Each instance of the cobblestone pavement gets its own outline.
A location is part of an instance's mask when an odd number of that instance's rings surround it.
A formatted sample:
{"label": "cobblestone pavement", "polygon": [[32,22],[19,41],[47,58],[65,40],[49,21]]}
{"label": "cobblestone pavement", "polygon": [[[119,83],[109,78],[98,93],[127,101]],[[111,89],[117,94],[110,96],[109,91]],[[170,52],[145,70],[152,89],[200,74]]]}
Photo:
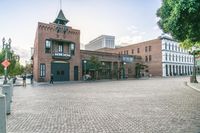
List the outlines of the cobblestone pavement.
{"label": "cobblestone pavement", "polygon": [[74,83],[47,85],[43,85],[27,86],[26,88],[20,87],[15,87],[11,115],[8,116],[8,133],[185,133],[200,133],[200,92],[192,89],[186,86],[186,82],[190,78],[153,78],[146,80],[137,80],[115,81],[104,82]]}

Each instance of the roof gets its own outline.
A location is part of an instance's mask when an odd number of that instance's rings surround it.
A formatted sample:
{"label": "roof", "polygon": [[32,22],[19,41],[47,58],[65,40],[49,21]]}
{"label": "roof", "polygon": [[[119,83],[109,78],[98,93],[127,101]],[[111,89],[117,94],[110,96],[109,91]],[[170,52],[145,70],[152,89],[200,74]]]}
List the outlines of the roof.
{"label": "roof", "polygon": [[55,23],[64,25],[70,21],[66,19],[62,10],[60,10],[58,15],[55,21],[53,22]]}

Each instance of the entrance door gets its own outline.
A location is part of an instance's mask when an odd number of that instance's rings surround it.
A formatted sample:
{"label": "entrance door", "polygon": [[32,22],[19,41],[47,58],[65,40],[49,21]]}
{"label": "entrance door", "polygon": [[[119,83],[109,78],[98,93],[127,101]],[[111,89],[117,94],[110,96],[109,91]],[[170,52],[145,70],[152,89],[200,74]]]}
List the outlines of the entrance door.
{"label": "entrance door", "polygon": [[52,63],[51,66],[51,72],[54,76],[54,81],[69,81],[69,71],[70,67],[69,69],[69,63]]}
{"label": "entrance door", "polygon": [[74,66],[74,80],[77,81],[78,79],[78,66]]}

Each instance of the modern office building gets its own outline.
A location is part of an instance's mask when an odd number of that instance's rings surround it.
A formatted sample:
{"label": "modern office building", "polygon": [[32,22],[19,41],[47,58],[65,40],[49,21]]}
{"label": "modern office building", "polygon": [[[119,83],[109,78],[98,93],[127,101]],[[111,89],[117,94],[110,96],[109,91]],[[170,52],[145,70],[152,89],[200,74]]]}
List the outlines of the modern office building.
{"label": "modern office building", "polygon": [[89,42],[90,43],[85,45],[85,50],[89,50],[93,51],[104,48],[115,48],[115,38],[114,36],[102,35],[100,36]]}
{"label": "modern office building", "polygon": [[189,75],[192,73],[193,67],[193,59],[192,55],[190,55],[188,51],[180,47],[179,43],[172,39],[172,38],[165,36],[160,36],[159,38],[143,42],[122,47],[115,49],[110,49],[110,52],[118,53],[120,55],[137,55],[141,56],[144,63],[144,65],[148,65],[148,73],[152,75],[153,76],[164,76],[162,77],[170,76],[185,75]]}

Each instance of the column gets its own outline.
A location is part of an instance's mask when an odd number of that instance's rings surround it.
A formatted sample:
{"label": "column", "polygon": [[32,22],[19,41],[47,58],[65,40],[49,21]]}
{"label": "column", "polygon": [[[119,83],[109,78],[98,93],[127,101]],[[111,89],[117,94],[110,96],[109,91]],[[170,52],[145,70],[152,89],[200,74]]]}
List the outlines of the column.
{"label": "column", "polygon": [[165,77],[166,77],[166,66],[163,62],[162,67],[162,76]]}
{"label": "column", "polygon": [[170,65],[168,63],[168,76],[170,76]]}

